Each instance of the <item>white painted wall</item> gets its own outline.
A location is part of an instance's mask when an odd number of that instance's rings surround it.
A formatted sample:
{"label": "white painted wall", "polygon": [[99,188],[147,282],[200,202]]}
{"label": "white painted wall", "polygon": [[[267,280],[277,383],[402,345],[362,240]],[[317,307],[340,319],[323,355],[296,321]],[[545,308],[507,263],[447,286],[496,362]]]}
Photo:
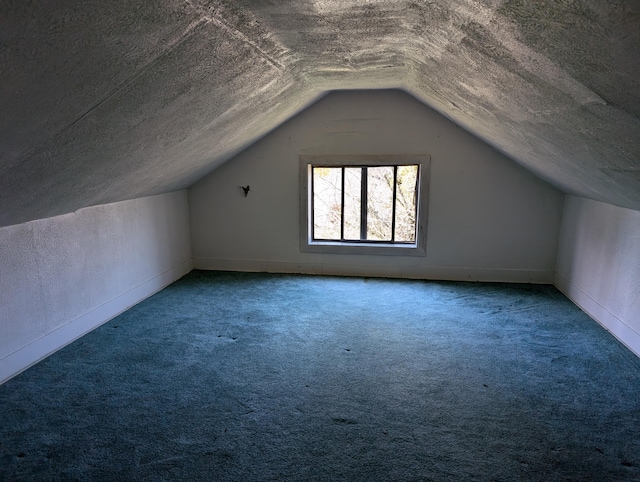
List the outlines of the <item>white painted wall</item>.
{"label": "white painted wall", "polygon": [[[459,279],[531,282],[553,282],[563,198],[561,193],[407,94],[399,91],[333,92],[243,152],[189,189],[194,267],[204,269],[291,272],[443,279]],[[299,154],[431,154],[431,172],[426,257],[373,256],[302,253],[299,248]],[[251,185],[249,194],[245,199],[241,185]]]}
{"label": "white painted wall", "polygon": [[191,267],[187,192],[183,191],[83,209],[71,214],[0,228],[0,383],[99,325],[190,271]]}
{"label": "white painted wall", "polygon": [[640,212],[573,196],[566,196],[557,263],[556,286],[640,357]]}

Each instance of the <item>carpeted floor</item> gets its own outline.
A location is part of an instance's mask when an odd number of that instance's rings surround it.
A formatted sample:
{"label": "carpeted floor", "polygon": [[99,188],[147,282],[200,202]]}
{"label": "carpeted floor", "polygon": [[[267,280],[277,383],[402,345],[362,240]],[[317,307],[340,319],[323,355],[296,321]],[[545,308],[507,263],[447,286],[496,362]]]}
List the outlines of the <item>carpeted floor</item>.
{"label": "carpeted floor", "polygon": [[640,480],[640,360],[551,286],[436,282],[195,271],[0,387],[0,480],[505,480]]}

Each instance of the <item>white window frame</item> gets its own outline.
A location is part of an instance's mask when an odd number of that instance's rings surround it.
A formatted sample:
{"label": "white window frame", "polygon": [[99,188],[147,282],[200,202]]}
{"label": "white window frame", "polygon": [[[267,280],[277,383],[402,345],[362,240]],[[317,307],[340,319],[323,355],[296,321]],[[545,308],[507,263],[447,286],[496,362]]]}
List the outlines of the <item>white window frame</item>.
{"label": "white window frame", "polygon": [[[429,154],[417,155],[300,155],[300,251],[310,253],[355,254],[409,256],[426,256],[426,234],[428,207],[428,196],[430,161]],[[310,187],[311,183],[312,167],[320,165],[326,167],[337,166],[389,166],[417,164],[419,168],[419,178],[417,198],[417,226],[415,243],[370,243],[366,242],[314,241],[312,237],[312,207]]]}

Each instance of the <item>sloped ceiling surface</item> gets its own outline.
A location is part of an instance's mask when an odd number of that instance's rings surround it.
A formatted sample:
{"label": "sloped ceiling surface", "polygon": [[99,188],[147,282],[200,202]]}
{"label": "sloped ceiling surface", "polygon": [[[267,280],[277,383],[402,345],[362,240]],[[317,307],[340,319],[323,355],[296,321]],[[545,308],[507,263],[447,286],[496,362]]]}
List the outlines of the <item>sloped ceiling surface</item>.
{"label": "sloped ceiling surface", "polygon": [[636,1],[565,0],[549,1],[514,0],[494,1],[456,0],[405,1],[361,0],[282,0],[248,1],[166,0],[83,2],[61,1],[0,1],[0,227],[69,212],[83,207],[185,188],[327,92],[336,89],[402,88],[566,192],[640,210],[640,4]]}

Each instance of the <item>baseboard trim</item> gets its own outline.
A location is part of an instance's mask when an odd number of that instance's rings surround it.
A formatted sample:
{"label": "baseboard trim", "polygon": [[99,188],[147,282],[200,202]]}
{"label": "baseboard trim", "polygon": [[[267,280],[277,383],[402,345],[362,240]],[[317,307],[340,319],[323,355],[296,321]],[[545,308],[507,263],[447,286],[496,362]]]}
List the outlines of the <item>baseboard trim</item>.
{"label": "baseboard trim", "polygon": [[577,286],[573,284],[566,278],[558,273],[556,273],[554,284],[559,290],[598,323],[635,354],[640,357],[640,335],[614,314]]}
{"label": "baseboard trim", "polygon": [[108,321],[172,283],[192,270],[193,262],[190,258],[177,264],[161,273],[84,314],[10,354],[0,360],[0,384],[2,384],[50,355]]}
{"label": "baseboard trim", "polygon": [[427,267],[405,266],[398,264],[384,264],[376,265],[315,262],[299,262],[241,259],[194,258],[194,269],[230,271],[285,273],[351,276],[380,277],[418,279],[463,281],[475,281],[552,284],[554,280],[554,271],[541,270],[497,269],[448,267]]}

